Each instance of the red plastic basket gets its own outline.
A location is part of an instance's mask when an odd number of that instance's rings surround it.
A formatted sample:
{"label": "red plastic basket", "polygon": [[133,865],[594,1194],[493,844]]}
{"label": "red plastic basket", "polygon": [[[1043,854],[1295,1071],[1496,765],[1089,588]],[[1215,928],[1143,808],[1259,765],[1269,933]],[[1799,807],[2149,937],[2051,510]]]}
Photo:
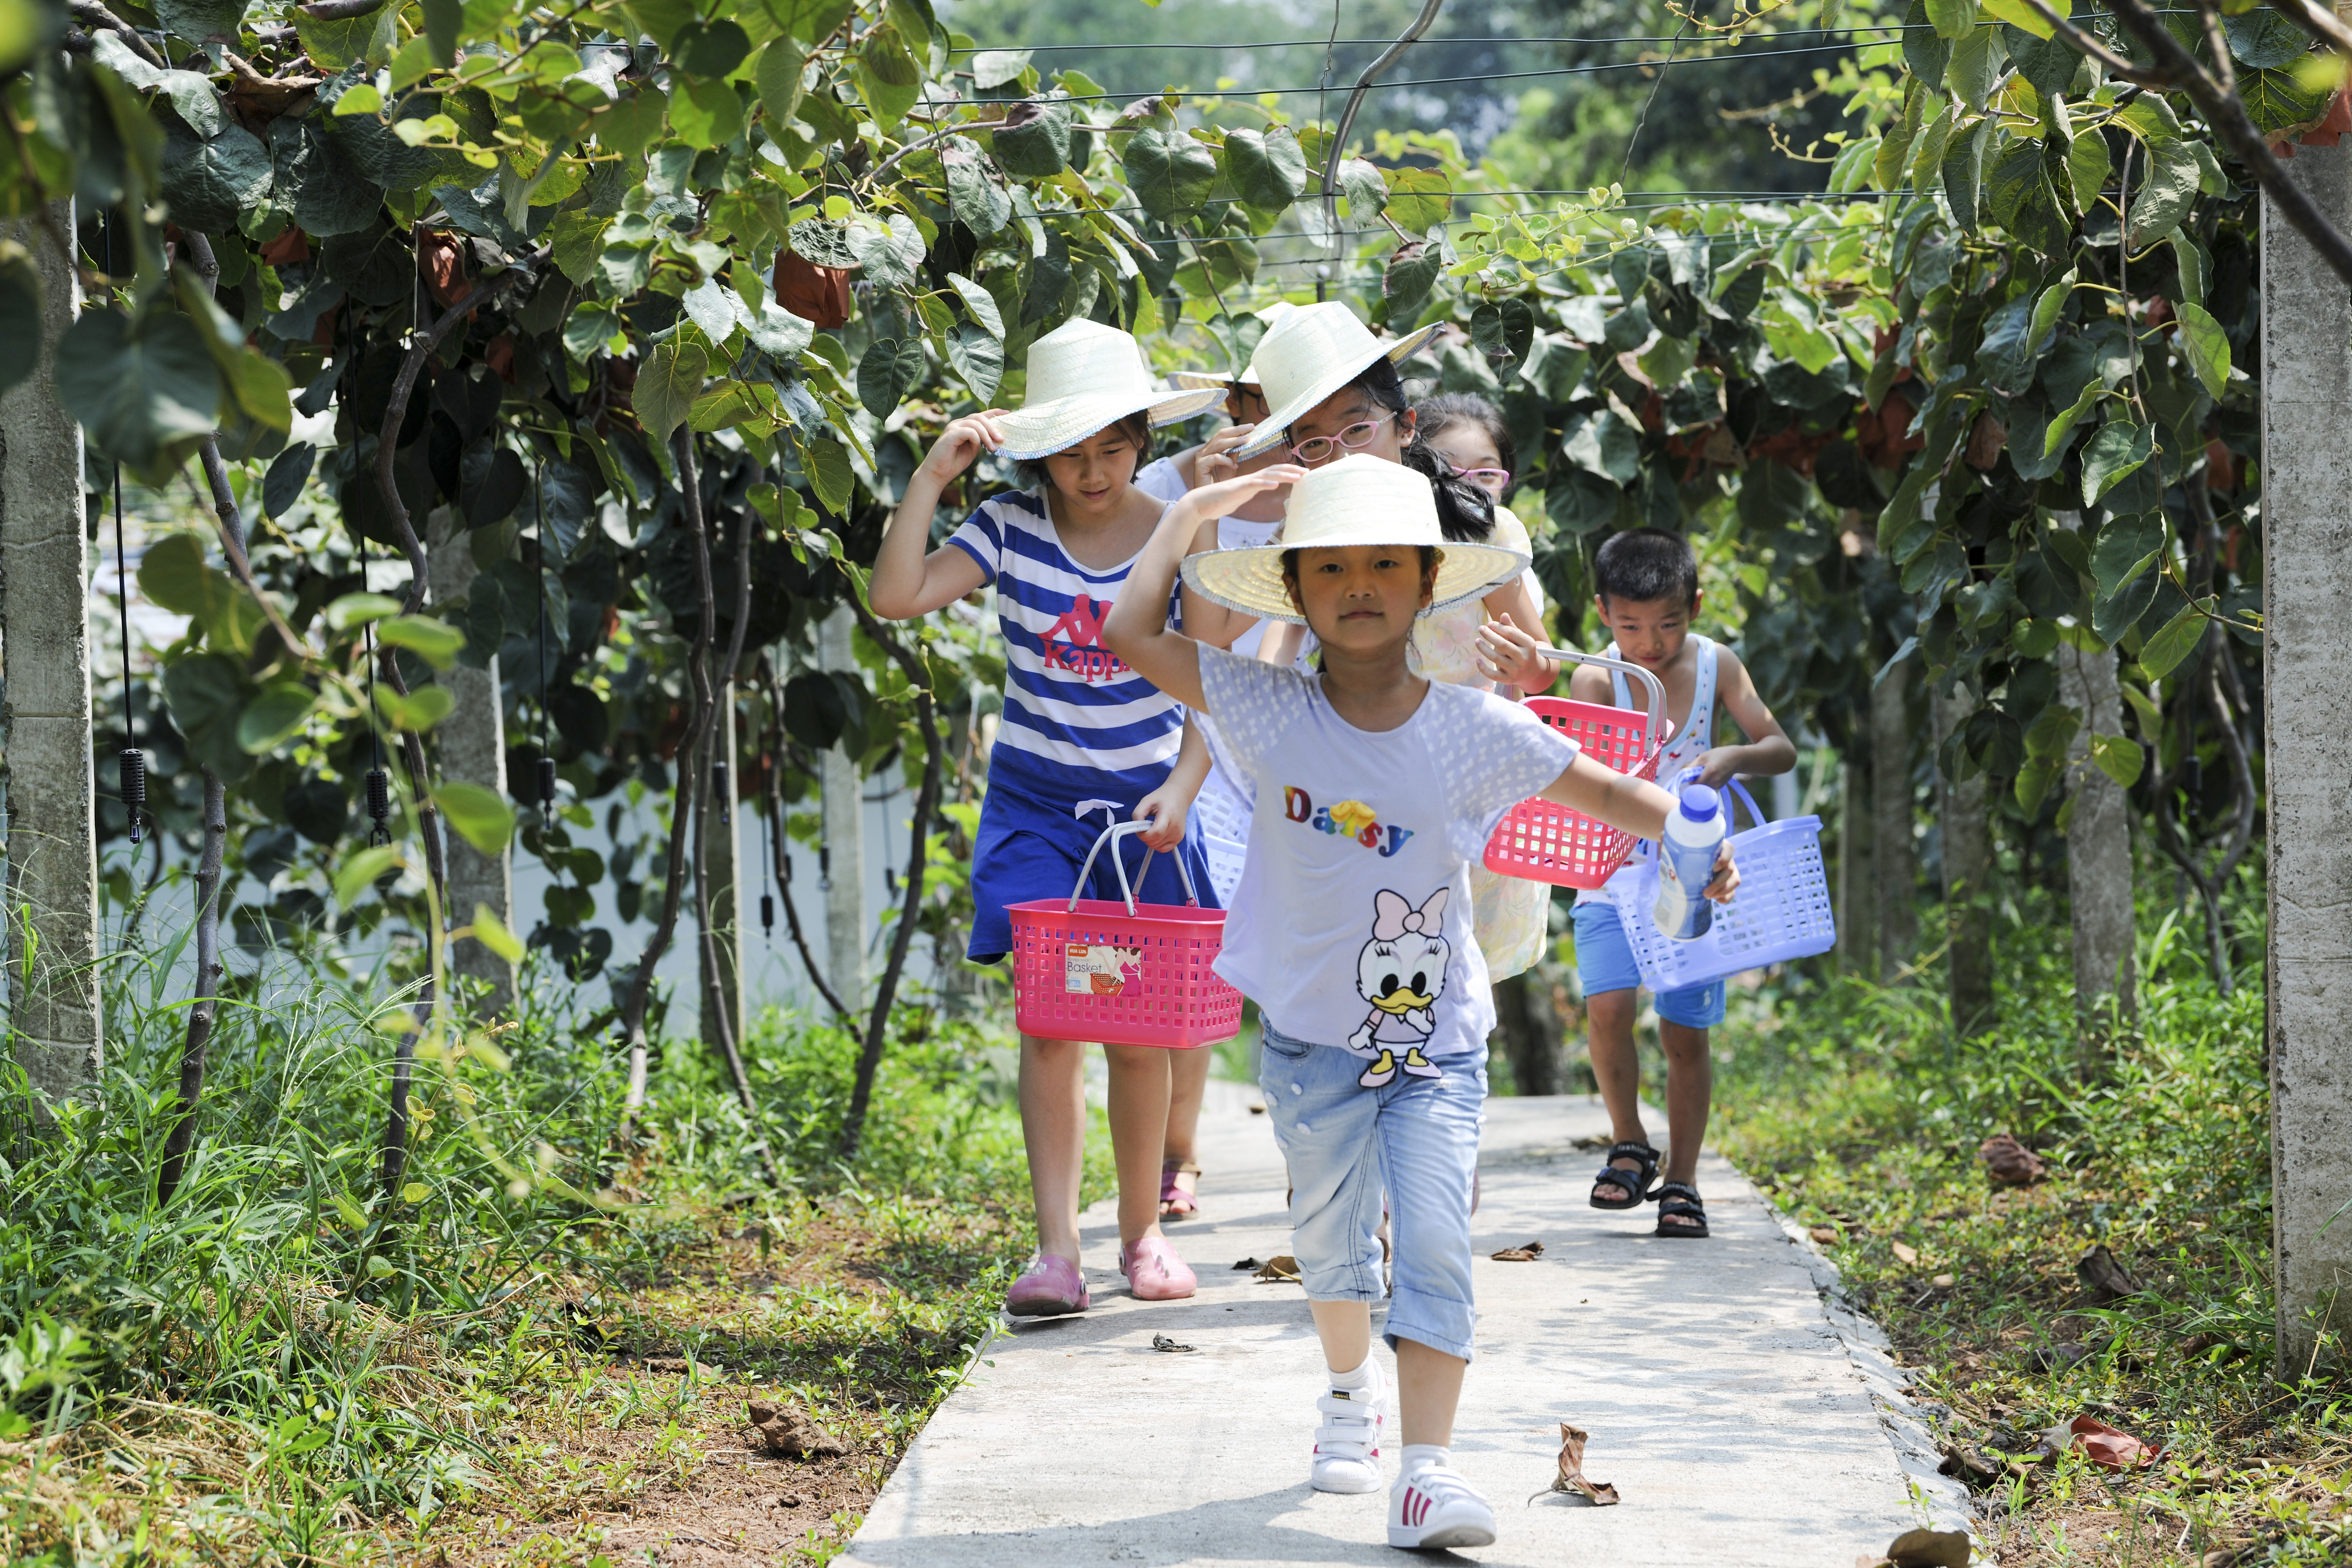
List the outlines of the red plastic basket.
{"label": "red plastic basket", "polygon": [[[1482,863],[1498,874],[1580,889],[1600,889],[1625,861],[1638,837],[1538,796],[1523,801],[1504,816],[1487,843]],[[1654,673],[1630,662],[1549,647],[1543,652],[1560,660],[1601,666],[1640,678],[1650,689],[1646,717],[1615,706],[1546,697],[1528,698],[1527,707],[1546,723],[1580,744],[1586,755],[1620,773],[1653,782],[1665,740],[1663,684]]]}
{"label": "red plastic basket", "polygon": [[1110,843],[1125,901],[1078,899],[1030,900],[1009,906],[1017,1028],[1033,1037],[1177,1048],[1200,1048],[1236,1036],[1244,998],[1211,969],[1222,948],[1223,911],[1201,909],[1181,854],[1176,858],[1190,900],[1183,908],[1136,902],[1114,839],[1149,826],[1130,821],[1115,825],[1097,838],[1077,879],[1083,889],[1096,858]]}

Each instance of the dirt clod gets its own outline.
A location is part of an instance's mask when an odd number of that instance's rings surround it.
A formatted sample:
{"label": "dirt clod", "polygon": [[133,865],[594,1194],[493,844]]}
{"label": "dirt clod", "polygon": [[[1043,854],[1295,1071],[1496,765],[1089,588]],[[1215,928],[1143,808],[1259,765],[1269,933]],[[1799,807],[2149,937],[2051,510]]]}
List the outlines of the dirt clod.
{"label": "dirt clod", "polygon": [[790,1458],[811,1458],[837,1456],[846,1452],[845,1446],[797,1406],[752,1402],[748,1406],[755,1449]]}

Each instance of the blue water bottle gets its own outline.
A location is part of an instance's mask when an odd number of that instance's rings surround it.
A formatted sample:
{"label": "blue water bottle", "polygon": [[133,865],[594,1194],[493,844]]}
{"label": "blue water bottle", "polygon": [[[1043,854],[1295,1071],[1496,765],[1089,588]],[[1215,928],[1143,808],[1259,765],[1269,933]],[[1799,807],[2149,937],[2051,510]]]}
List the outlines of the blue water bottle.
{"label": "blue water bottle", "polygon": [[1706,934],[1711,927],[1712,907],[1702,894],[1712,875],[1729,826],[1717,792],[1710,786],[1693,783],[1680,789],[1678,807],[1669,814],[1660,845],[1658,892],[1653,909],[1653,917],[1663,934],[1674,941],[1693,941]]}

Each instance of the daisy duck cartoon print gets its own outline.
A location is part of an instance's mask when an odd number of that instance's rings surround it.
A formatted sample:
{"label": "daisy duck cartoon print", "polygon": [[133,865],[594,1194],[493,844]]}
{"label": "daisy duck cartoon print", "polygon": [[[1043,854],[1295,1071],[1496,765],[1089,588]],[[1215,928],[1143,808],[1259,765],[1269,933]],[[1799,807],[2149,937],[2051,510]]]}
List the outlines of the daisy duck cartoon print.
{"label": "daisy duck cartoon print", "polygon": [[1372,1089],[1391,1082],[1400,1068],[1409,1076],[1434,1079],[1444,1077],[1443,1070],[1425,1057],[1422,1047],[1435,1030],[1434,1006],[1443,994],[1451,950],[1443,933],[1444,910],[1452,889],[1441,886],[1418,909],[1398,893],[1384,889],[1376,895],[1373,935],[1360,952],[1358,989],[1371,1009],[1349,1041],[1349,1049],[1368,1063],[1358,1082]]}

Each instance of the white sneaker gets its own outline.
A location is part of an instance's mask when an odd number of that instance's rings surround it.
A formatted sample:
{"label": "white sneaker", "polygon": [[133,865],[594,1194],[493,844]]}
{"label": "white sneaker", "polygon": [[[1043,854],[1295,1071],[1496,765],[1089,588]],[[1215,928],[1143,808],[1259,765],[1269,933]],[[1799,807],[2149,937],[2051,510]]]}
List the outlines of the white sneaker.
{"label": "white sneaker", "polygon": [[1317,1429],[1310,1479],[1314,1489],[1331,1493],[1361,1494],[1377,1490],[1381,1484],[1380,1441],[1384,1430],[1384,1410],[1388,1391],[1385,1376],[1376,1358],[1368,1358],[1372,1372],[1369,1387],[1351,1391],[1328,1390],[1316,1404],[1323,1423]]}
{"label": "white sneaker", "polygon": [[1486,1500],[1448,1465],[1427,1464],[1401,1478],[1391,1489],[1387,1543],[1395,1548],[1420,1549],[1480,1547],[1493,1544],[1496,1537],[1495,1514]]}

